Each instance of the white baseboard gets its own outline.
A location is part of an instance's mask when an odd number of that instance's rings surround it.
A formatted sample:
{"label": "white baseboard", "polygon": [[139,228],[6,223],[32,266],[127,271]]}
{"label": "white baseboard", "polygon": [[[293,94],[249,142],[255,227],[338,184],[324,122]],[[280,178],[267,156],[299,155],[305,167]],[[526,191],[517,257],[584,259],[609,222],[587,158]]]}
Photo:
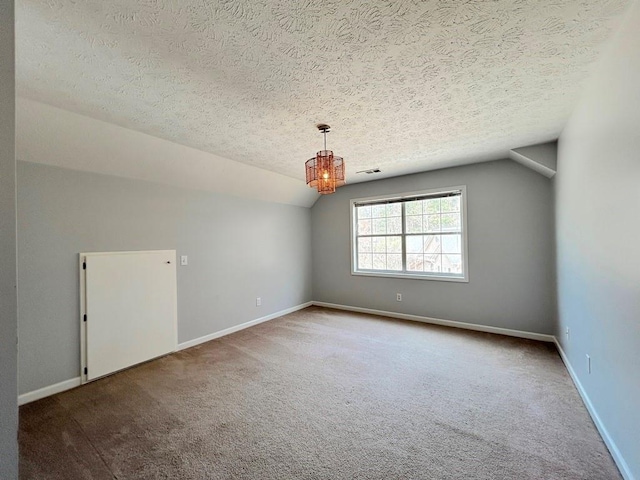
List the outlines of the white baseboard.
{"label": "white baseboard", "polygon": [[17,404],[22,405],[47,397],[76,387],[81,385],[81,377],[77,377],[61,382],[19,395]]}
{"label": "white baseboard", "polygon": [[313,305],[330,308],[371,314],[388,317],[414,321],[464,329],[504,335],[553,343],[556,338],[552,335],[542,334],[503,328],[468,323],[434,318],[422,316],[385,311],[371,309],[367,308],[357,307],[314,301]]}
{"label": "white baseboard", "polygon": [[625,480],[636,480],[628,465],[606,429],[586,392],[582,386],[574,370],[556,337],[552,335],[541,334],[516,330],[467,323],[421,316],[392,312],[314,301],[313,305],[329,308],[372,314],[394,318],[409,320],[440,325],[517,337],[550,342],[555,344],[569,374],[581,397],[592,419],[611,454],[622,475]]}
{"label": "white baseboard", "polygon": [[274,313],[257,319],[216,332],[185,342],[178,344],[177,351],[187,349],[212,340],[250,327],[285,315],[308,307],[314,304],[311,302],[308,302],[283,310]]}
{"label": "white baseboard", "polygon": [[572,366],[563,350],[559,341],[554,336],[554,342],[562,360],[592,419],[621,473],[625,480],[635,480],[628,465],[622,456],[615,443],[610,436],[606,428],[602,422],[589,397],[583,387]]}
{"label": "white baseboard", "polygon": [[[200,344],[235,332],[267,321],[305,308],[311,306],[313,302],[308,302],[283,310],[274,313],[221,331],[182,343],[177,345],[177,351],[192,347]],[[18,400],[19,405],[23,405],[76,387],[81,385],[81,377],[77,377],[62,382],[19,395]]]}

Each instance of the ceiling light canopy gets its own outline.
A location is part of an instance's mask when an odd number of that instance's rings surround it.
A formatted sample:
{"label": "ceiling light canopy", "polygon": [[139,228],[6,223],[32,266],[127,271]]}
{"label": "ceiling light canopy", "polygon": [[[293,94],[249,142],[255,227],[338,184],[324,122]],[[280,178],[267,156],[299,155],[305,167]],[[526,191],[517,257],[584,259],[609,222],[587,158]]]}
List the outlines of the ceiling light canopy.
{"label": "ceiling light canopy", "polygon": [[327,150],[326,143],[326,134],[329,132],[330,126],[326,124],[318,124],[316,128],[324,134],[324,150],[317,152],[316,156],[306,161],[305,165],[306,169],[306,182],[311,188],[316,188],[320,194],[330,194],[335,192],[336,188],[345,184],[345,178],[344,161],[342,157],[334,156],[333,151]]}

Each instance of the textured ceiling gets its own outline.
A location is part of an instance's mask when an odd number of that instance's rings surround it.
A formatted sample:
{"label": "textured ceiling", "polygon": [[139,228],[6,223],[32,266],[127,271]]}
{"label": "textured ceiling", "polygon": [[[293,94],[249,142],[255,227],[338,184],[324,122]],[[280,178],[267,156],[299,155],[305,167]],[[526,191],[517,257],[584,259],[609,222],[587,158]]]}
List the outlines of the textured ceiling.
{"label": "textured ceiling", "polygon": [[303,180],[303,162],[323,146],[315,124],[323,121],[332,125],[327,146],[346,159],[348,182],[375,179],[375,175],[355,175],[356,171],[379,166],[387,176],[507,156],[508,149],[556,139],[574,107],[591,66],[624,13],[628,0],[420,0],[292,1],[266,0],[17,0],[17,81],[18,95]]}

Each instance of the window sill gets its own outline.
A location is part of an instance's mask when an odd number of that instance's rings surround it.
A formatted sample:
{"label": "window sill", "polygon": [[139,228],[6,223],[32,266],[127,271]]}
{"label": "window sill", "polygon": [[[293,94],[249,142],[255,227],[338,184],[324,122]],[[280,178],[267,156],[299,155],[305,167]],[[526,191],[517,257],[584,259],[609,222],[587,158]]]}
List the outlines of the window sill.
{"label": "window sill", "polygon": [[366,271],[352,271],[351,274],[355,276],[384,277],[385,278],[412,279],[425,280],[451,282],[466,283],[469,283],[468,277],[440,275],[430,274],[416,274],[396,272]]}

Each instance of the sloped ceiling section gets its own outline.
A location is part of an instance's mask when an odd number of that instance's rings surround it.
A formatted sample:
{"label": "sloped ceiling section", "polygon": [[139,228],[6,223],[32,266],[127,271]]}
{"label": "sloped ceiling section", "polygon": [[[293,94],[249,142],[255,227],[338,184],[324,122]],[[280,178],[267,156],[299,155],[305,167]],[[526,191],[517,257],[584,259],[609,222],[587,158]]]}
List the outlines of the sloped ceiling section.
{"label": "sloped ceiling section", "polygon": [[[406,0],[218,0],[18,0],[17,5],[17,91],[24,97],[298,179],[304,180],[303,162],[323,146],[314,124],[325,121],[333,127],[327,146],[346,159],[348,182],[359,181],[508,156],[509,149],[553,140],[559,135],[576,101],[594,60],[622,16],[628,0]],[[380,176],[355,175],[356,171],[377,167],[383,170]]]}
{"label": "sloped ceiling section", "polygon": [[302,182],[290,177],[224,158],[179,144],[24,98],[18,98],[16,104],[16,155],[18,160],[44,164],[77,170],[118,176],[260,200],[306,207],[311,207],[320,195]]}

